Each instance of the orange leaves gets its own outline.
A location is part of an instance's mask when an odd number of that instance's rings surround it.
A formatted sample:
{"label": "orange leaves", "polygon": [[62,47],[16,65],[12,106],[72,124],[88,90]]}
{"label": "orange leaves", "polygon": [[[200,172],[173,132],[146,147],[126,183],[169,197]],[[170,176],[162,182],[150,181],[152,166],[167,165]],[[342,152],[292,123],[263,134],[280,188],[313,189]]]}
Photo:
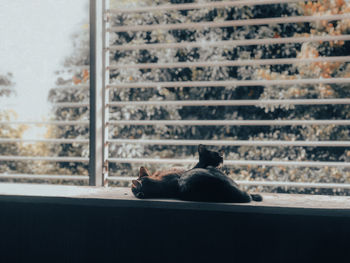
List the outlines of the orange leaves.
{"label": "orange leaves", "polygon": [[75,76],[73,76],[72,80],[75,85],[77,85],[81,83],[82,81],[82,80]]}
{"label": "orange leaves", "polygon": [[346,2],[343,0],[335,0],[331,1],[327,0],[320,0],[316,2],[309,1],[305,4],[301,4],[302,7],[305,14],[308,15],[323,14],[327,12],[329,12],[333,14],[337,14],[341,12],[345,7],[346,9]]}
{"label": "orange leaves", "polygon": [[305,4],[302,3],[301,5],[305,14],[308,15],[313,15],[313,14],[325,12],[329,7],[329,5],[328,1],[324,1],[321,3],[320,1],[316,2],[313,2],[309,1]]}
{"label": "orange leaves", "polygon": [[[348,13],[350,12],[350,3],[344,0],[320,0],[315,2],[309,1],[306,3],[301,5],[304,15],[315,16],[330,15],[334,15]],[[330,23],[327,21],[321,21],[318,23],[316,23],[316,30],[312,30],[312,35],[317,35],[317,33],[321,35],[327,33],[330,35],[337,35],[346,34],[350,27],[350,19],[344,19],[338,21],[334,23]],[[335,46],[340,46],[344,45],[344,41],[332,41],[334,42],[329,42],[331,47]]]}
{"label": "orange leaves", "polygon": [[335,71],[339,68],[340,64],[341,63],[329,62],[318,62],[316,63],[312,63],[311,68],[314,72],[319,72],[321,77],[324,78],[331,78]]}
{"label": "orange leaves", "polygon": [[258,72],[257,71],[259,77],[266,80],[274,80],[278,79],[287,80],[291,80],[296,79],[296,76],[294,75],[289,75],[281,74],[274,72],[270,72],[269,70],[263,69],[259,69]]}
{"label": "orange leaves", "polygon": [[72,77],[72,82],[75,84],[73,85],[78,85],[83,83],[87,83],[89,80],[89,71],[86,69],[85,68],[82,72],[82,73],[75,75]]}
{"label": "orange leaves", "polygon": [[[304,72],[308,72],[310,76],[326,78],[330,78],[335,74],[337,70],[341,65],[341,63],[337,62],[316,62],[312,63],[306,63],[301,64],[301,75],[304,75],[303,71]],[[321,56],[320,55],[317,49],[314,45],[309,44],[305,44],[302,48],[297,57],[301,59],[313,58],[317,58]]]}
{"label": "orange leaves", "polygon": [[271,74],[270,72],[264,69],[259,69],[258,72],[258,76],[263,79],[267,80],[271,80],[272,79]]}
{"label": "orange leaves", "polygon": [[290,87],[292,88],[288,88],[287,93],[285,93],[289,96],[287,97],[293,97],[295,98],[302,97],[306,96],[309,92],[308,88],[302,87]]}
{"label": "orange leaves", "polygon": [[341,63],[337,62],[324,62],[322,63],[318,63],[318,65],[317,65],[320,69],[321,72],[321,76],[325,78],[330,78],[333,73],[340,67]]}
{"label": "orange leaves", "polygon": [[89,79],[89,71],[85,69],[83,71],[83,82],[86,83]]}
{"label": "orange leaves", "polygon": [[334,92],[333,88],[329,85],[326,85],[320,84],[318,87],[320,94],[323,97],[330,97],[334,96]]}
{"label": "orange leaves", "polygon": [[320,12],[325,12],[326,10],[327,9],[323,6],[319,6],[321,7],[317,10]]}
{"label": "orange leaves", "polygon": [[281,37],[278,32],[275,32],[273,38],[281,38]]}
{"label": "orange leaves", "polygon": [[343,7],[345,5],[345,1],[343,0],[335,0],[335,5],[339,8]]}
{"label": "orange leaves", "polygon": [[321,73],[321,77],[324,78],[331,78],[331,76],[327,73],[323,73],[325,72]]}
{"label": "orange leaves", "polygon": [[333,73],[334,68],[330,62],[322,62],[324,63],[317,62],[319,63],[315,63],[315,67],[319,69],[321,77],[326,78],[330,78],[332,73]]}
{"label": "orange leaves", "polygon": [[301,92],[300,88],[292,88],[289,90],[289,94],[294,97],[299,97],[301,96]]}
{"label": "orange leaves", "polygon": [[319,57],[319,53],[318,50],[315,49],[311,51],[312,55],[311,57],[315,58]]}

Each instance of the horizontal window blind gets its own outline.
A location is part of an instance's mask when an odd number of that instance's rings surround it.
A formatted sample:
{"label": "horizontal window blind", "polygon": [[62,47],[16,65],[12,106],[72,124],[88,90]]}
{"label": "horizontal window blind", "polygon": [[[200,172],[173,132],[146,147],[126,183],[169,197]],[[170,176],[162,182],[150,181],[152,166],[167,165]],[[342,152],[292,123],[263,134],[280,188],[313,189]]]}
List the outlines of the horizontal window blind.
{"label": "horizontal window blind", "polygon": [[[193,167],[198,157],[197,146],[202,143],[213,149],[222,148],[225,152],[224,171],[241,185],[267,191],[338,194],[349,194],[350,176],[350,135],[349,131],[350,89],[350,3],[346,1],[320,0],[316,1],[282,0],[206,1],[187,3],[173,3],[161,0],[153,3],[145,1],[130,2],[90,0],[90,31],[89,51],[84,50],[80,63],[72,63],[60,73],[64,76],[50,91],[55,117],[39,121],[0,118],[0,126],[8,129],[25,126],[46,126],[53,130],[52,135],[66,135],[39,139],[24,139],[10,136],[0,137],[0,146],[42,144],[59,154],[21,155],[14,151],[9,154],[0,154],[0,164],[27,163],[48,164],[62,168],[59,173],[20,173],[15,170],[1,172],[0,179],[4,181],[19,181],[121,186],[128,186],[142,164],[153,171],[174,166]],[[6,86],[1,88],[4,92],[9,90]]]}
{"label": "horizontal window blind", "polygon": [[[139,165],[150,166],[151,170],[164,169],[173,165],[184,165],[192,168],[196,161],[196,146],[201,143],[217,149],[223,147],[226,152],[224,164],[227,168],[227,173],[244,186],[272,189],[349,189],[349,156],[348,115],[350,75],[346,73],[349,69],[350,5],[345,1],[283,1],[245,0],[171,4],[165,1],[150,6],[145,2],[138,2],[137,6],[125,6],[113,3],[106,12],[106,32],[108,41],[105,47],[105,52],[108,58],[105,67],[108,77],[106,81],[106,147],[105,162],[109,164],[105,174],[105,183],[124,185],[136,176]],[[327,151],[332,152],[326,159]]]}

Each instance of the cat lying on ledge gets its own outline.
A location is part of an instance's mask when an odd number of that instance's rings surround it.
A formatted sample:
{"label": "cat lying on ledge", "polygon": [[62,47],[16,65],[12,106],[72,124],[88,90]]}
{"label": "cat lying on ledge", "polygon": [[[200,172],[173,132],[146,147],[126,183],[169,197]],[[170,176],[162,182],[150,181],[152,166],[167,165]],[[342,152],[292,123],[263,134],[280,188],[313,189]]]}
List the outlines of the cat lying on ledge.
{"label": "cat lying on ledge", "polygon": [[222,153],[208,150],[201,144],[198,148],[199,156],[199,161],[194,168],[187,170],[175,167],[167,170],[154,172],[152,176],[144,166],[140,168],[138,179],[132,181],[132,193],[138,198],[172,198],[189,201],[220,202],[227,202],[244,203],[252,201],[262,201],[261,195],[248,193],[239,189],[239,187],[236,183],[217,168],[223,163]]}

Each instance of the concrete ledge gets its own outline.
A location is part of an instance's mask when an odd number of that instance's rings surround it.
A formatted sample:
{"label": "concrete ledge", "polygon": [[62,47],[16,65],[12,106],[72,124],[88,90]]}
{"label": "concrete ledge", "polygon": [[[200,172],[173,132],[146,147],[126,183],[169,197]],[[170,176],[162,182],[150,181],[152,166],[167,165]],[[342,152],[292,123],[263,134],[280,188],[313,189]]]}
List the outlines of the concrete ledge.
{"label": "concrete ledge", "polygon": [[201,210],[214,211],[223,211],[227,212],[232,211],[239,212],[267,213],[311,215],[346,216],[350,216],[350,197],[340,196],[305,195],[285,194],[263,194],[264,202],[252,202],[247,204],[227,203],[217,203],[187,202],[178,200],[166,199],[149,199],[141,200],[134,197],[129,188],[121,188],[111,187],[107,188],[101,187],[75,186],[24,184],[14,184],[2,183],[0,186],[0,200],[8,200],[24,202],[56,203],[59,204],[79,204],[81,205],[135,207],[152,208]]}

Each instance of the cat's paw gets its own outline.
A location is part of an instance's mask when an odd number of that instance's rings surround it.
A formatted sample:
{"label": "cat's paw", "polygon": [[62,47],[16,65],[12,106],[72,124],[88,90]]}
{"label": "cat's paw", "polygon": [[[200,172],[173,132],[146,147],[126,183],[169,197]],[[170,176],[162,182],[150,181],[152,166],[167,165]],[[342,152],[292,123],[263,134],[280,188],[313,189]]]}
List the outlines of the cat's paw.
{"label": "cat's paw", "polygon": [[251,197],[253,201],[259,202],[263,201],[263,197],[259,194],[251,194]]}

